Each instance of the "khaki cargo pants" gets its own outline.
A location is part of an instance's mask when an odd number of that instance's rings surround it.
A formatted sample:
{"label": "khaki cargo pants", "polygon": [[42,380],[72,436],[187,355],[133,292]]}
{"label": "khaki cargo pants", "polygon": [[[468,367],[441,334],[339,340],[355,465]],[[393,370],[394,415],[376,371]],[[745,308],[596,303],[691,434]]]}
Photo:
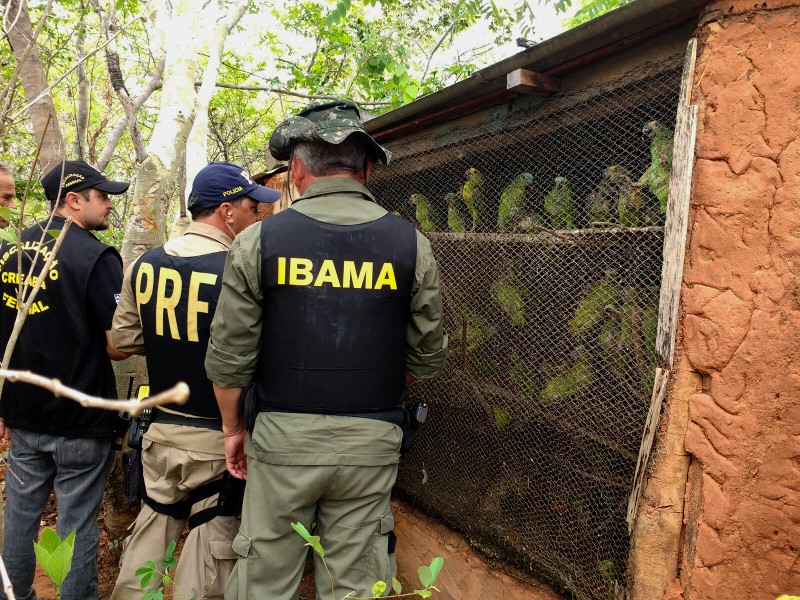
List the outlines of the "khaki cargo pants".
{"label": "khaki cargo pants", "polygon": [[[233,517],[218,517],[191,530],[184,544],[174,576],[176,594],[188,599],[194,596],[199,600],[221,600],[224,596],[224,588],[237,556],[231,548],[232,541],[238,530],[239,520]],[[218,455],[175,448],[144,438],[142,451],[143,473],[148,495],[157,502],[170,504],[187,497],[192,490],[206,483],[221,478],[226,469],[225,461]],[[169,542],[180,538],[185,522],[156,512],[143,503],[131,534],[124,542],[119,576],[112,594],[112,600],[141,600],[144,593],[135,572],[147,561],[155,560],[159,569]],[[217,504],[217,494],[192,506],[192,514]]]}
{"label": "khaki cargo pants", "polygon": [[[332,575],[336,599],[355,591],[355,596],[372,597],[371,589],[376,580],[386,581],[390,591],[395,562],[388,556],[388,533],[394,528],[390,506],[390,493],[397,475],[396,459],[402,437],[399,427],[380,421],[358,418],[290,415],[285,413],[261,413],[253,436],[247,445],[248,473],[241,527],[232,547],[240,556],[225,593],[226,600],[293,600],[297,598],[307,550],[305,542],[291,527],[291,522],[300,522],[310,529],[316,515],[316,535],[320,535],[327,565]],[[317,598],[330,598],[331,583],[319,557],[314,554]],[[262,459],[286,462],[365,462],[392,455],[396,462],[382,465],[338,464],[272,464]],[[353,424],[339,429],[336,422],[345,418]],[[309,432],[308,422],[320,427]],[[356,438],[355,447],[347,447]],[[372,455],[359,454],[372,450]]]}

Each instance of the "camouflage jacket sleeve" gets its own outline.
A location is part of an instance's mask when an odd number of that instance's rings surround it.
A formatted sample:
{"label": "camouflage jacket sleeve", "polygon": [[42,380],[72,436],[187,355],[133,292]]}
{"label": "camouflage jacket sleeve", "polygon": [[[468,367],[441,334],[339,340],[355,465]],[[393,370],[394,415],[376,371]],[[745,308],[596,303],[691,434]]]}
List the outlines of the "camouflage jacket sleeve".
{"label": "camouflage jacket sleeve", "polygon": [[406,371],[416,379],[429,379],[436,376],[443,368],[447,352],[448,340],[443,327],[443,319],[442,300],[438,270],[429,241],[421,233],[417,232],[417,255],[414,286],[412,290],[412,298],[410,315],[406,330]]}

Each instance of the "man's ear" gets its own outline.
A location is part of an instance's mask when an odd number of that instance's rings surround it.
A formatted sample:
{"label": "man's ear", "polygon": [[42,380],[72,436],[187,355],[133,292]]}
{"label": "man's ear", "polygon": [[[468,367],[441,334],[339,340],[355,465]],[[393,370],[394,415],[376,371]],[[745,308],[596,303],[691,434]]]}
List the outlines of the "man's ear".
{"label": "man's ear", "polygon": [[365,171],[364,176],[365,174],[364,182],[365,186],[369,180],[374,166],[374,162],[372,158],[367,157],[365,161],[365,165],[364,167]]}
{"label": "man's ear", "polygon": [[228,220],[232,215],[232,207],[231,203],[227,202],[223,202],[218,206],[217,210],[219,214],[223,220]]}
{"label": "man's ear", "polygon": [[79,193],[75,192],[68,192],[64,199],[64,204],[69,208],[73,210],[80,210],[81,206],[81,201],[83,198]]}

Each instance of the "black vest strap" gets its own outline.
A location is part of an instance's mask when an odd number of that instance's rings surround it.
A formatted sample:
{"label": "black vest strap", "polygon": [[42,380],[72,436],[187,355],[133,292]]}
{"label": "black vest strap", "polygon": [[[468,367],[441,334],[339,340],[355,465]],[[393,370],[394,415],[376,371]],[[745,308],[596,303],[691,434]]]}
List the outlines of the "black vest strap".
{"label": "black vest strap", "polygon": [[405,331],[408,320],[416,261],[416,231],[408,222],[390,213],[369,223],[354,225],[335,225],[315,220],[293,210],[286,210],[261,223],[263,330],[270,333],[263,338],[256,378],[259,411],[266,410],[347,415],[389,410],[398,406],[405,386]]}
{"label": "black vest strap", "polygon": [[163,504],[154,500],[147,495],[146,486],[142,476],[140,492],[141,498],[144,503],[157,513],[166,515],[179,520],[185,520],[189,518],[191,513],[191,507],[196,503],[220,492],[222,485],[222,478],[205,484],[193,490],[187,498],[171,504]]}
{"label": "black vest strap", "polygon": [[222,431],[222,418],[202,418],[190,417],[160,410],[156,408],[152,413],[151,420],[152,423],[160,423],[181,425],[213,430]]}
{"label": "black vest strap", "polygon": [[[170,408],[192,415],[219,419],[220,415],[212,385],[208,379],[203,365],[210,335],[210,328],[221,288],[222,273],[227,255],[225,251],[190,257],[169,256],[161,246],[146,253],[137,262],[131,278],[132,291],[139,310],[146,351],[146,360],[151,391],[157,393],[166,390],[182,379],[189,385],[191,392],[188,403],[183,406],[165,405]],[[196,425],[189,422],[180,422],[185,425]]]}

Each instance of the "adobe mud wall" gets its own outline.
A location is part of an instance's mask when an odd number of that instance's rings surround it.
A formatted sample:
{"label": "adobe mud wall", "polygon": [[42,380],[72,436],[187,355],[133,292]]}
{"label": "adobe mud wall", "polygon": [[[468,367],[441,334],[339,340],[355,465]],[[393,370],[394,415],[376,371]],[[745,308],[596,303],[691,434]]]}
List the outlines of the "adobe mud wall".
{"label": "adobe mud wall", "polygon": [[686,263],[684,267],[682,336],[675,360],[674,380],[664,425],[661,456],[656,459],[635,536],[633,598],[698,600],[726,598],[772,600],[782,593],[800,594],[800,71],[800,1],[711,2],[701,19],[693,101],[700,106]]}
{"label": "adobe mud wall", "polygon": [[444,566],[435,584],[441,592],[434,597],[443,600],[558,600],[562,598],[543,585],[526,583],[494,569],[470,547],[467,541],[461,536],[402,501],[393,500],[392,509],[395,520],[395,532],[398,536],[397,557],[398,578],[413,585],[419,583],[417,572],[419,565],[429,565],[433,557],[440,556],[444,559]]}

